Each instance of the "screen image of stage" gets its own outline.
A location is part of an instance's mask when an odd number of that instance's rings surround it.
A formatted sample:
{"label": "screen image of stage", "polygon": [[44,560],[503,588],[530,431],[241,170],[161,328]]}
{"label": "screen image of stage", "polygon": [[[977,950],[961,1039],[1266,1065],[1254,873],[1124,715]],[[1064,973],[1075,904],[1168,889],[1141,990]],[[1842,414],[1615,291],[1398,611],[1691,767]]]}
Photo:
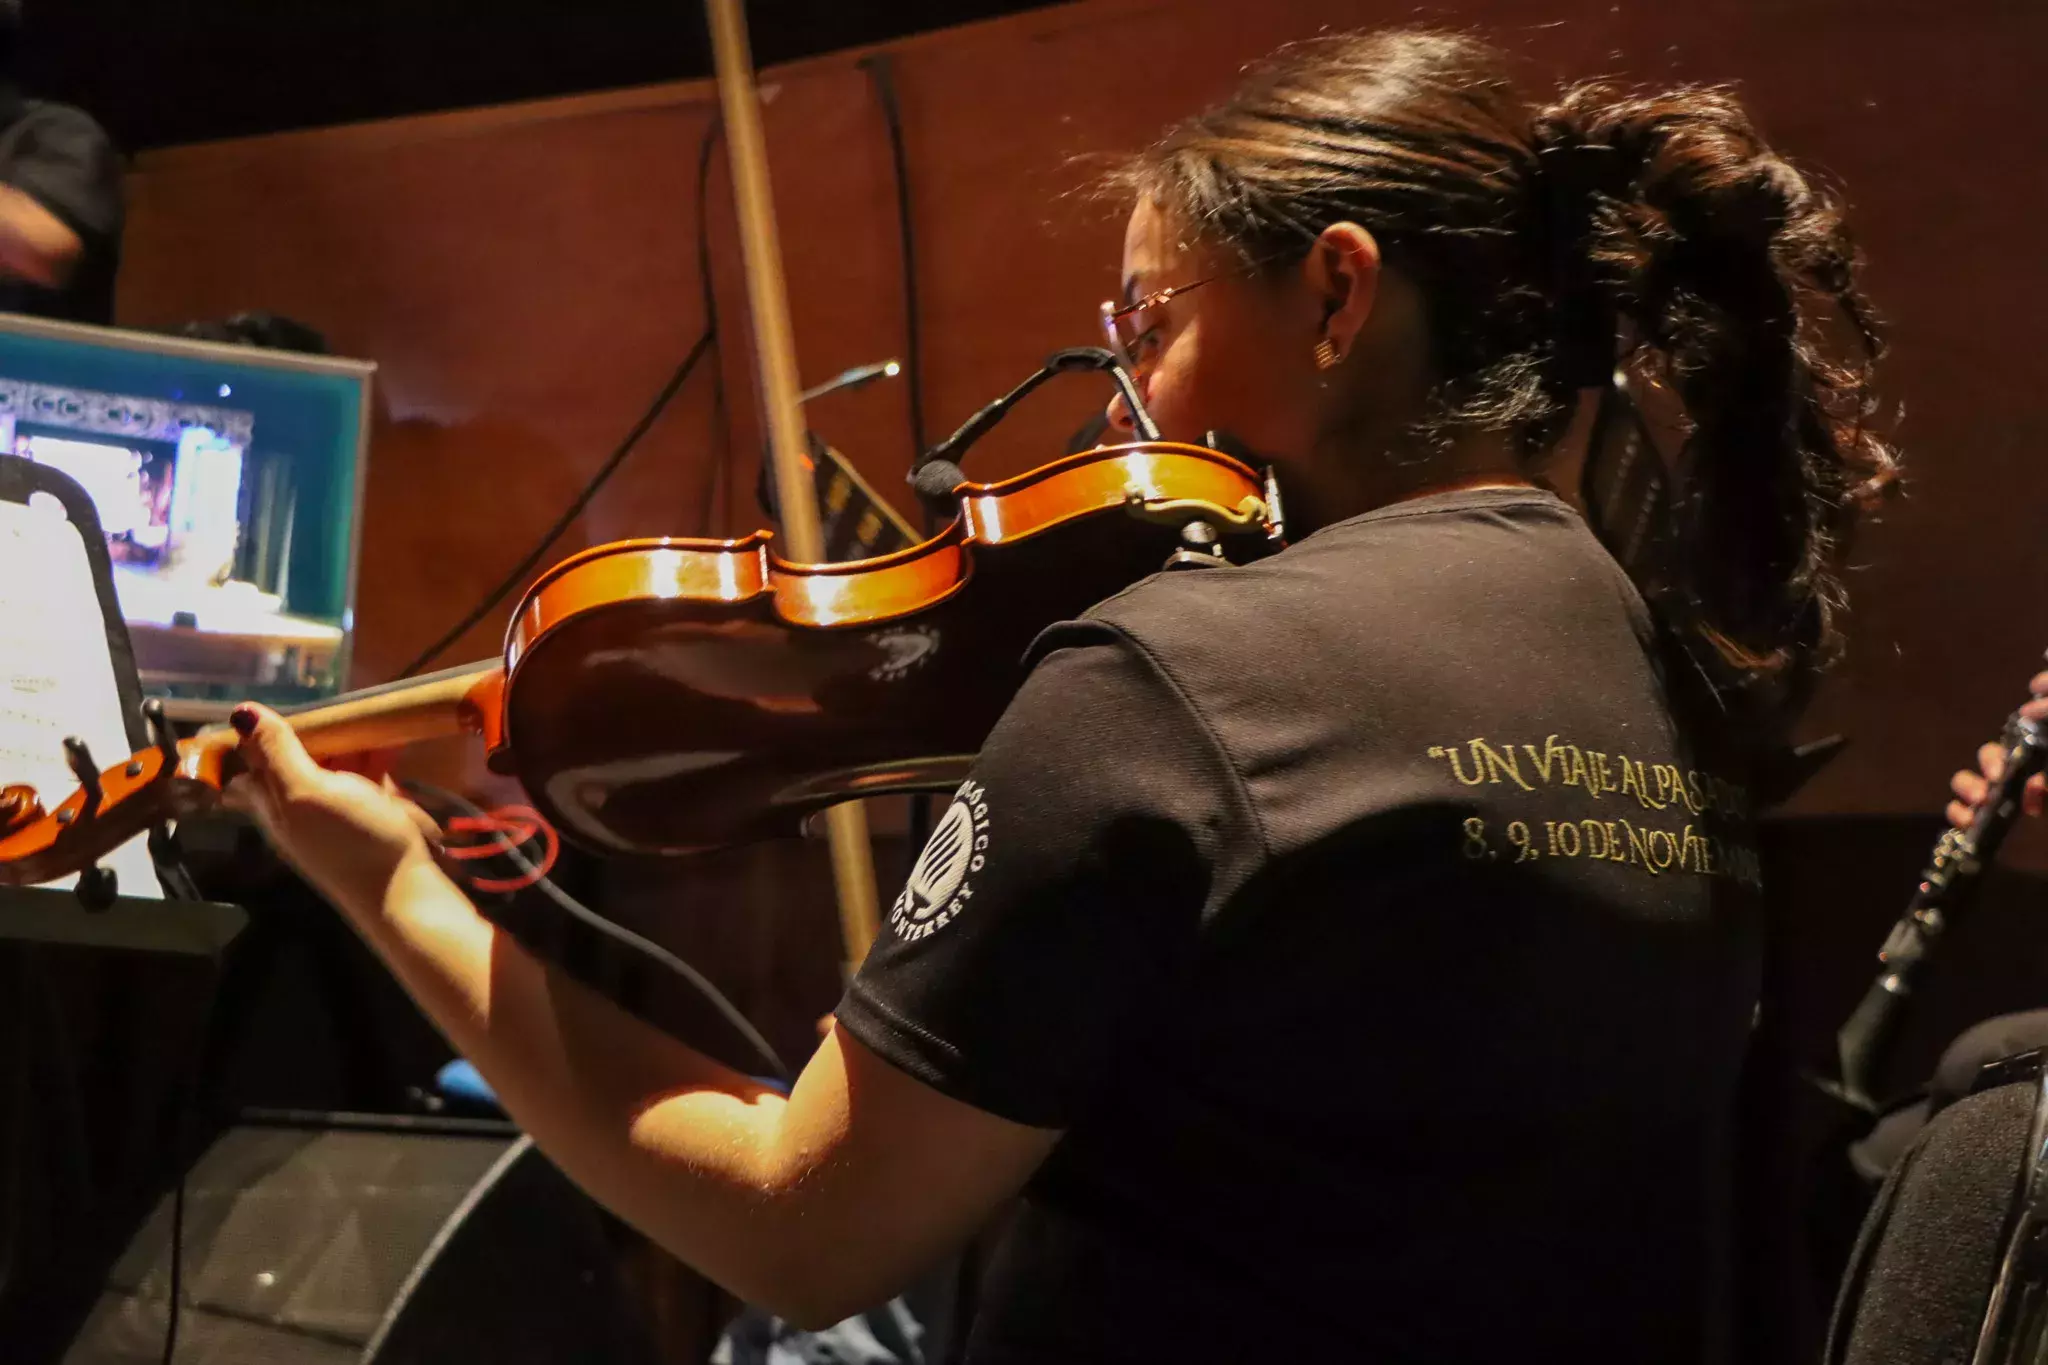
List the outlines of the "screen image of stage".
{"label": "screen image of stage", "polygon": [[189,703],[228,703],[249,697],[280,705],[328,697],[345,686],[372,365],[360,362],[0,315],[0,458],[20,458],[57,468],[85,489],[100,519],[145,692]]}

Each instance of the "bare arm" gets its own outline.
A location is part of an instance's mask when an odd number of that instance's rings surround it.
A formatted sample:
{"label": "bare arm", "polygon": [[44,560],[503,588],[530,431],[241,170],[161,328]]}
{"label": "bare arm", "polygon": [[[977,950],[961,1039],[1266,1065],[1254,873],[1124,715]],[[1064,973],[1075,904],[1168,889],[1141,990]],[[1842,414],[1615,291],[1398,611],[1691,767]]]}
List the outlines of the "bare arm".
{"label": "bare arm", "polygon": [[632,1017],[536,958],[482,917],[440,869],[410,807],[364,779],[318,769],[279,719],[259,711],[259,724],[242,746],[252,775],[237,784],[237,802],[255,812],[281,850],[343,911],[457,1048],[477,1065],[516,1119],[569,1175],[603,1203],[727,1289],[803,1325],[824,1325],[883,1300],[967,1236],[1042,1162],[1059,1133],[1009,1122],[948,1098],[890,1067],[835,1027],[785,1100]]}

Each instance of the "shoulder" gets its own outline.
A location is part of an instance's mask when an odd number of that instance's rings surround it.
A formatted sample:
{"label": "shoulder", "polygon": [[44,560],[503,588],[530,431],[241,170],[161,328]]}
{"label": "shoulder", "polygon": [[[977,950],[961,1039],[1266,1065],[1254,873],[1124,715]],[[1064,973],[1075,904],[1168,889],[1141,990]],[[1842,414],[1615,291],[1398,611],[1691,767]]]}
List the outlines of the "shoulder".
{"label": "shoulder", "polygon": [[1243,779],[1205,707],[1191,695],[1179,669],[1134,637],[1100,622],[1082,621],[1055,627],[1040,637],[1026,681],[982,747],[975,769],[989,787],[1027,794],[1038,824],[1078,843],[1113,837],[1120,821],[1164,822],[1195,832],[1202,843],[1255,823]]}
{"label": "shoulder", "polygon": [[1327,528],[1267,560],[1244,566],[1156,574],[1040,637],[1039,651],[1078,639],[1113,637],[1147,661],[1247,780],[1316,743],[1367,743],[1384,736],[1402,715],[1426,716],[1461,699],[1492,713],[1533,704],[1530,679],[1539,674],[1565,682],[1594,664],[1623,681],[1634,681],[1643,661],[1650,622],[1638,596],[1574,511],[1546,493],[1486,491],[1417,500]]}
{"label": "shoulder", "polygon": [[993,755],[1007,767],[1033,769],[1050,776],[1064,772],[1070,780],[1084,770],[1099,781],[1120,769],[1117,764],[1101,762],[1103,756],[1140,750],[1202,748],[1208,741],[1184,692],[1150,649],[1135,637],[1104,622],[1085,620],[1058,624],[1041,635],[1033,647],[1030,673],[983,748],[984,761]]}
{"label": "shoulder", "polygon": [[1628,595],[1624,579],[1574,511],[1550,494],[1484,490],[1404,502],[1325,529],[1267,559],[1243,566],[1155,574],[1097,605],[1083,620],[1129,638],[1149,653],[1170,657],[1192,650],[1224,656],[1312,633],[1376,634],[1384,647],[1408,635],[1419,625],[1494,605],[1507,609],[1534,599],[1581,597],[1609,610]]}

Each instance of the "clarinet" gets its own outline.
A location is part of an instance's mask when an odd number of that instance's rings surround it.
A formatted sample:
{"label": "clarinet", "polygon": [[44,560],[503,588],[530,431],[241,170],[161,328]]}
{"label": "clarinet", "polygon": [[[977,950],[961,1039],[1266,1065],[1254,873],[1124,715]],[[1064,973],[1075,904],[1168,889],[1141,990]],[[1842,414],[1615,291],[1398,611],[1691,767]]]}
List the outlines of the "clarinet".
{"label": "clarinet", "polygon": [[1909,997],[1925,971],[1930,951],[1972,901],[1982,870],[1991,863],[2016,820],[2027,781],[2048,766],[2048,727],[2015,713],[2003,731],[2004,766],[1967,829],[1950,828],[1939,839],[1910,904],[1890,932],[1878,956],[1879,972],[1863,999],[1836,1035],[1840,1079],[1823,1087],[1839,1099],[1865,1113],[1876,1114],[1880,1105],[1872,1092],[1892,1052]]}

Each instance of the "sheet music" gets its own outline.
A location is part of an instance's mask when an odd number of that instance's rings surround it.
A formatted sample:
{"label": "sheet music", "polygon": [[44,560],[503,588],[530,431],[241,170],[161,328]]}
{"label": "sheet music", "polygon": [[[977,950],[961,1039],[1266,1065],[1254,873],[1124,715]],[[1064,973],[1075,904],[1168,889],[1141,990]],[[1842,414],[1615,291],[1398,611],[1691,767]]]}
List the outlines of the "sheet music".
{"label": "sheet music", "polygon": [[[40,493],[28,506],[0,498],[0,785],[32,784],[52,809],[77,787],[64,758],[62,740],[72,734],[85,739],[101,769],[122,761],[131,752],[114,667],[106,648],[102,617],[84,544],[55,499]],[[117,873],[119,894],[161,900],[163,894],[143,837],[137,836],[104,860]],[[68,888],[76,882],[75,875],[48,884]]]}

